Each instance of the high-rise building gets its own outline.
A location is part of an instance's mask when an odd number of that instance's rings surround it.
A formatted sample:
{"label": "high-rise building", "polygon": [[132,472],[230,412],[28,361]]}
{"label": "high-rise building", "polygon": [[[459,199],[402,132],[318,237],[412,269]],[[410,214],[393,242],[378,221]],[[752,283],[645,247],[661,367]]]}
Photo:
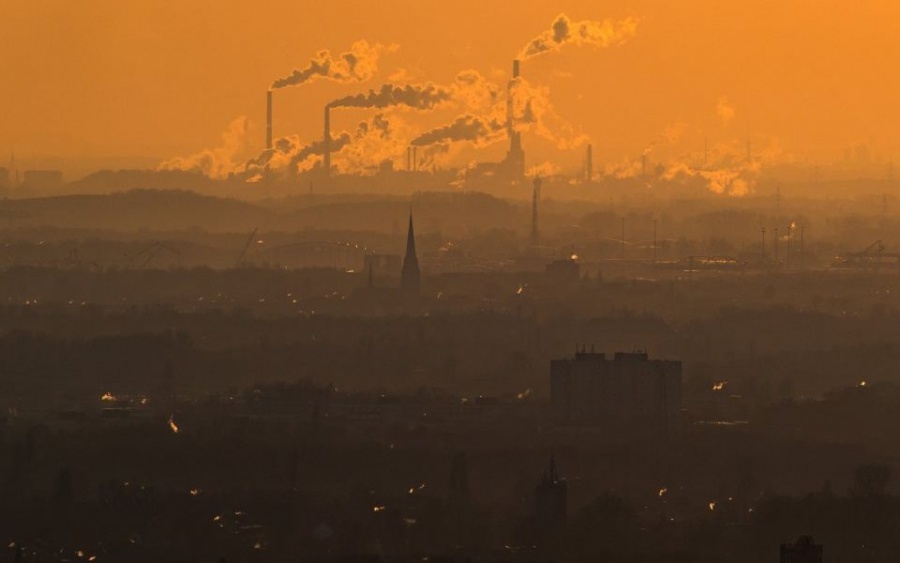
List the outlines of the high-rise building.
{"label": "high-rise building", "polygon": [[418,294],[420,291],[420,271],[416,251],[415,238],[412,214],[410,211],[409,219],[406,252],[404,257],[401,275],[401,287],[404,292],[410,294]]}
{"label": "high-rise building", "polygon": [[662,360],[649,360],[647,353],[616,353],[612,359],[607,359],[604,353],[586,352],[582,349],[573,359],[552,360],[551,365],[551,403],[554,420],[559,425],[604,427],[618,431],[631,429],[652,432],[663,438],[671,437],[679,427],[678,421],[681,408],[681,382],[682,366],[680,361]]}

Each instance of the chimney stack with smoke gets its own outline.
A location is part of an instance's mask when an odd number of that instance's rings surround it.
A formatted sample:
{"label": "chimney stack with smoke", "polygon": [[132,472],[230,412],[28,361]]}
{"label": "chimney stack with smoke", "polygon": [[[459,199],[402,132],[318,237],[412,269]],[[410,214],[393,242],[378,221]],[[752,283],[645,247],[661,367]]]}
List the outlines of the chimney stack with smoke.
{"label": "chimney stack with smoke", "polygon": [[330,106],[326,104],[324,111],[324,126],[323,149],[323,166],[326,178],[330,176],[331,164],[331,145],[330,122]]}
{"label": "chimney stack with smoke", "polygon": [[267,91],[267,96],[266,135],[266,149],[270,151],[273,147],[273,93],[271,89]]}
{"label": "chimney stack with smoke", "polygon": [[515,126],[514,103],[513,98],[514,86],[520,75],[519,69],[520,65],[519,60],[513,60],[512,77],[509,83],[507,95],[507,129],[510,142],[510,148],[507,155],[506,163],[509,172],[512,177],[519,178],[524,176],[525,162],[524,152],[521,143],[521,133],[516,130]]}

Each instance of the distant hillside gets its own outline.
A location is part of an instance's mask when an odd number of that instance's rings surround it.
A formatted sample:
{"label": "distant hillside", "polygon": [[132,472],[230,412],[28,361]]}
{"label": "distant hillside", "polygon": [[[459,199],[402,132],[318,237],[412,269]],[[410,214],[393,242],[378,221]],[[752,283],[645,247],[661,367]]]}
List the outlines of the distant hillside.
{"label": "distant hillside", "polygon": [[415,194],[409,199],[403,198],[370,196],[366,199],[361,197],[355,201],[330,201],[307,206],[302,198],[288,198],[282,208],[295,209],[290,214],[291,224],[308,228],[390,232],[405,232],[408,213],[412,209],[419,233],[439,231],[445,236],[470,235],[496,229],[518,230],[527,228],[524,222],[527,218],[526,206],[477,192],[424,192]]}
{"label": "distant hillside", "polygon": [[72,194],[105,194],[135,190],[152,190],[169,189],[202,192],[213,190],[217,182],[201,174],[172,170],[163,171],[151,170],[101,170],[78,180],[65,184],[65,193]]}
{"label": "distant hillside", "polygon": [[127,192],[104,195],[81,195],[5,200],[0,211],[3,220],[11,227],[39,227],[107,229],[129,231],[145,228],[157,230],[178,230],[196,228],[212,231],[247,231],[257,226],[279,224],[277,218],[272,212],[242,201],[205,196],[182,190],[133,190]]}

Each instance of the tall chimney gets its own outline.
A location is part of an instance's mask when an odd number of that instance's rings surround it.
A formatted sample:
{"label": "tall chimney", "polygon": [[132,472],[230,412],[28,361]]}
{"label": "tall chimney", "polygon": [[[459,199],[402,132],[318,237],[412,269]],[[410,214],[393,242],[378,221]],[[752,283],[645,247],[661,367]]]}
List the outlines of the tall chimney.
{"label": "tall chimney", "polygon": [[331,151],[330,118],[330,106],[326,105],[324,111],[324,126],[323,149],[323,166],[326,177],[330,177],[331,165]]}
{"label": "tall chimney", "polygon": [[507,129],[510,142],[510,147],[507,155],[506,164],[511,175],[515,177],[520,177],[524,176],[525,162],[524,152],[522,148],[521,133],[516,131],[515,124],[514,106],[513,97],[513,85],[520,75],[520,60],[513,60],[512,77],[508,85],[507,102]]}
{"label": "tall chimney", "polygon": [[586,168],[585,170],[586,174],[585,176],[588,183],[592,182],[593,163],[592,162],[592,145],[588,143],[586,150]]}
{"label": "tall chimney", "polygon": [[417,147],[413,146],[412,153],[413,170],[417,170],[418,168],[417,153]]}
{"label": "tall chimney", "polygon": [[266,126],[266,149],[271,150],[273,147],[273,94],[272,90],[267,90],[267,103]]}
{"label": "tall chimney", "polygon": [[407,166],[406,168],[408,171],[412,169],[412,148],[410,145],[407,150]]}

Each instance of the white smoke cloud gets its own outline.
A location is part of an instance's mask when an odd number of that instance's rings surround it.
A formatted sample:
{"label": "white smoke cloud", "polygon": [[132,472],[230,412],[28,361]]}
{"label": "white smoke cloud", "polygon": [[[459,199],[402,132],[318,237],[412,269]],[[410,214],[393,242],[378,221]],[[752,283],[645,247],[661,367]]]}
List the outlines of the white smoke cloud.
{"label": "white smoke cloud", "polygon": [[717,144],[710,148],[706,156],[704,165],[691,165],[690,162],[701,162],[705,159],[697,154],[691,154],[679,159],[673,159],[666,163],[662,179],[673,181],[684,179],[698,178],[703,180],[707,188],[714,193],[738,197],[752,194],[764,166],[777,162],[782,154],[776,142],[770,142],[768,146],[757,155],[748,155],[742,142],[735,142]]}
{"label": "white smoke cloud", "polygon": [[558,114],[550,98],[549,88],[545,86],[534,86],[521,77],[513,81],[511,91],[513,102],[514,128],[520,132],[531,132],[554,143],[561,150],[570,150],[589,142],[589,137],[577,131],[571,123]]}
{"label": "white smoke cloud", "polygon": [[321,78],[343,83],[368,81],[377,74],[379,61],[382,53],[395,51],[399,46],[393,44],[386,46],[379,43],[371,44],[364,40],[360,40],[353,44],[350,50],[337,56],[332,56],[329,50],[320,50],[303,69],[296,69],[288,76],[278,79],[272,84],[271,88],[276,89],[303,84]]}
{"label": "white smoke cloud", "polygon": [[565,14],[560,14],[552,23],[550,29],[546,30],[533,39],[524,47],[519,55],[519,60],[526,60],[545,53],[557,51],[567,44],[580,45],[591,45],[598,48],[605,48],[623,44],[635,36],[639,21],[632,17],[616,21],[611,20],[595,21],[588,20],[575,22],[571,21]]}
{"label": "white smoke cloud", "polygon": [[163,162],[158,165],[157,170],[180,170],[201,173],[213,179],[225,179],[231,174],[238,171],[239,165],[236,159],[240,152],[246,148],[248,130],[251,122],[245,115],[233,120],[228,127],[222,134],[222,143],[219,147],[207,149],[186,157],[176,157]]}

